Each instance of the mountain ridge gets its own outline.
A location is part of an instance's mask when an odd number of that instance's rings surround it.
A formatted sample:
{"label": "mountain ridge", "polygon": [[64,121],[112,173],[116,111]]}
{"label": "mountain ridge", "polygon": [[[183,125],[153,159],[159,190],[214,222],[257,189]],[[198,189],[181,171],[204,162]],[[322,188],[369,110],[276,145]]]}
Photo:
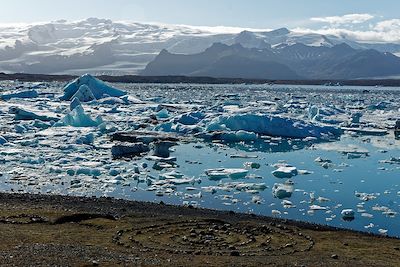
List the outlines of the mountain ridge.
{"label": "mountain ridge", "polygon": [[388,52],[383,53],[373,49],[355,49],[344,43],[329,47],[313,47],[298,43],[277,48],[247,48],[238,43],[229,46],[221,43],[215,43],[210,47],[200,53],[188,55],[174,54],[164,50],[151,62],[147,66],[141,74],[150,76],[165,75],[204,76],[223,78],[278,79],[345,79],[356,79],[377,76],[391,76],[400,74],[400,58]]}
{"label": "mountain ridge", "polygon": [[221,31],[217,32],[199,27],[128,22],[117,22],[105,19],[90,18],[85,20],[70,22],[63,20],[46,23],[38,23],[30,25],[0,25],[0,71],[10,73],[18,72],[29,73],[60,74],[74,74],[79,75],[85,73],[115,75],[138,74],[157,56],[163,48],[173,53],[186,54],[200,53],[213,44],[219,42],[228,45],[239,43],[246,48],[266,49],[275,48],[284,48],[291,45],[298,44],[315,47],[330,47],[344,42],[354,48],[365,49],[373,48],[383,52],[400,53],[400,44],[390,43],[361,43],[338,36],[296,32],[285,28],[261,31],[251,31],[247,30],[236,33]]}

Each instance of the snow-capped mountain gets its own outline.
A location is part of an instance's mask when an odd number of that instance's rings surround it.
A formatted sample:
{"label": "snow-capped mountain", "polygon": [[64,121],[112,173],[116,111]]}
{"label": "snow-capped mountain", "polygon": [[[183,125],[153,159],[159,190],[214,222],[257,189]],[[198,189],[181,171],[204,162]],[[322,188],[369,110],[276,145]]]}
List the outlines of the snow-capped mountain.
{"label": "snow-capped mountain", "polygon": [[270,48],[278,49],[297,44],[303,44],[307,46],[332,47],[338,44],[345,43],[353,48],[360,49],[374,48],[382,52],[389,52],[396,53],[400,51],[400,44],[370,44],[360,43],[337,36],[294,32],[284,28],[271,31],[245,31],[234,33],[222,30],[217,32],[204,27],[135,23],[131,22],[115,22],[104,19],[91,18],[83,21],[70,22],[62,20],[49,23],[39,23],[31,25],[0,25],[0,72],[18,72],[51,74],[58,73],[80,74],[89,72],[95,74],[137,74],[164,49],[172,53],[185,54],[193,54],[202,52],[216,43],[222,43],[227,45],[240,44],[244,47],[261,49]]}

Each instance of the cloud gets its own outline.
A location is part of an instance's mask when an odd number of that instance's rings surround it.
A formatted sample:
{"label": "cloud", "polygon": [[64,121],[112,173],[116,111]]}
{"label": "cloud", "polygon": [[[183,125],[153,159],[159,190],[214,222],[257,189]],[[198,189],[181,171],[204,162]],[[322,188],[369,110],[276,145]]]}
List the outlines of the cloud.
{"label": "cloud", "polygon": [[389,20],[386,20],[378,22],[373,28],[377,31],[384,31],[388,32],[393,31],[400,31],[400,19],[393,19]]}
{"label": "cloud", "polygon": [[[361,42],[365,42],[382,43],[387,42],[400,43],[400,19],[398,24],[395,22],[383,21],[371,26],[371,28],[367,30],[360,30],[348,29],[341,27],[330,27],[319,29],[296,28],[291,30],[296,32],[303,33],[315,33],[325,35],[332,35],[336,36],[350,40]],[[387,25],[392,25],[393,22],[393,28]]]}
{"label": "cloud", "polygon": [[348,15],[339,16],[319,17],[315,17],[311,18],[311,21],[317,22],[321,22],[325,23],[341,25],[339,24],[358,24],[363,23],[370,20],[374,18],[374,16],[370,14],[346,14]]}

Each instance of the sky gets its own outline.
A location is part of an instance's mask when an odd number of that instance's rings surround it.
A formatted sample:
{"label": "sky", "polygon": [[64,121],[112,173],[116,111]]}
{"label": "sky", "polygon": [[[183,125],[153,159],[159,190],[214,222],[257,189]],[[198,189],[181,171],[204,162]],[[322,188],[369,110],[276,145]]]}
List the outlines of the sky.
{"label": "sky", "polygon": [[383,40],[392,39],[394,34],[400,41],[400,0],[66,0],[2,0],[0,14],[0,24],[11,23],[25,23],[53,21],[63,19],[70,21],[95,17],[120,21],[153,22],[202,26],[225,26],[260,29],[272,29],[284,27],[305,31],[317,31],[321,33],[330,33],[354,35],[362,39],[379,38]]}

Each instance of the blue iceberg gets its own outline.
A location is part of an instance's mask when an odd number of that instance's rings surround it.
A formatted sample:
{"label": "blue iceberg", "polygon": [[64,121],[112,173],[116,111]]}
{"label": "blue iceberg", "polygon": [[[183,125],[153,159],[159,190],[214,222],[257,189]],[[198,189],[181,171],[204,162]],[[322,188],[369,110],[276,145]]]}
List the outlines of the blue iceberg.
{"label": "blue iceberg", "polygon": [[38,96],[38,94],[36,90],[29,90],[25,91],[22,91],[14,93],[8,94],[4,94],[0,96],[0,99],[5,100],[9,100],[13,98],[37,98]]}
{"label": "blue iceberg", "polygon": [[65,117],[55,124],[55,126],[63,126],[84,127],[96,127],[103,123],[103,121],[99,115],[94,121],[89,115],[88,116],[85,112],[82,106],[78,105],[68,114]]}
{"label": "blue iceberg", "polygon": [[86,102],[107,97],[120,97],[126,95],[126,92],[109,86],[102,81],[94,77],[89,74],[85,74],[72,82],[68,84],[64,87],[64,95],[59,99],[64,100],[71,100],[75,97],[79,99],[82,102]]}
{"label": "blue iceberg", "polygon": [[242,131],[252,132],[263,135],[284,137],[293,138],[303,138],[310,137],[321,138],[321,139],[337,137],[341,135],[341,130],[331,126],[318,125],[300,120],[270,115],[238,114],[240,115],[220,116],[214,119],[207,125],[207,131],[227,131],[225,130],[235,131],[244,130]]}

